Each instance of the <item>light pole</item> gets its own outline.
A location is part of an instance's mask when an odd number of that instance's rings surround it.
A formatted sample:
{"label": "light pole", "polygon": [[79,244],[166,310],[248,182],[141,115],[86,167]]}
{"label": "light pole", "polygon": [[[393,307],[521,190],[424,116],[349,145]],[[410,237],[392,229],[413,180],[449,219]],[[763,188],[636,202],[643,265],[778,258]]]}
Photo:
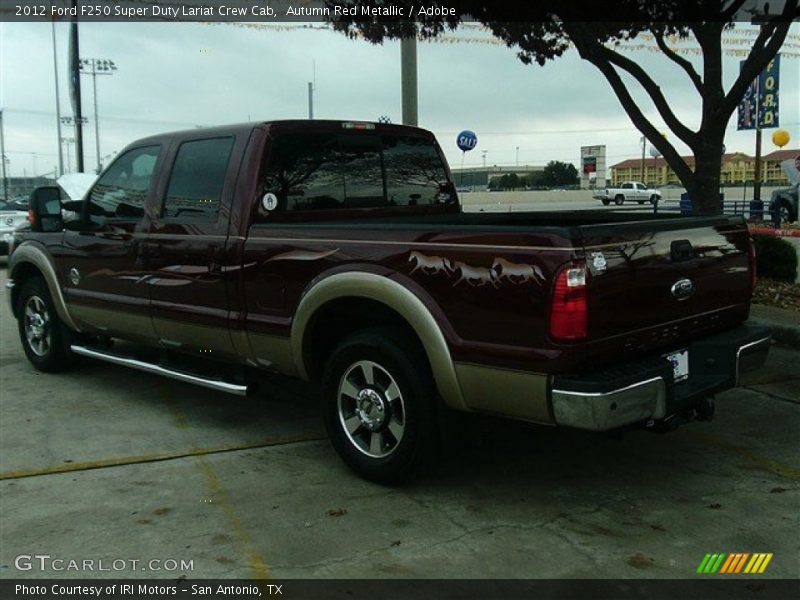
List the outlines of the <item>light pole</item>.
{"label": "light pole", "polygon": [[516,166],[519,167],[519,146],[516,146]]}
{"label": "light pole", "polygon": [[75,143],[75,137],[62,137],[61,140],[62,143],[66,144],[67,148],[67,173],[71,173],[70,144]]}
{"label": "light pole", "polygon": [[486,168],[486,157],[488,150],[482,150],[482,155],[483,165],[484,171]]}
{"label": "light pole", "polygon": [[96,150],[97,162],[96,173],[99,174],[102,169],[101,160],[99,136],[99,127],[96,76],[101,75],[112,75],[118,68],[112,60],[104,59],[89,58],[80,60],[79,67],[82,74],[92,75],[94,109]]}

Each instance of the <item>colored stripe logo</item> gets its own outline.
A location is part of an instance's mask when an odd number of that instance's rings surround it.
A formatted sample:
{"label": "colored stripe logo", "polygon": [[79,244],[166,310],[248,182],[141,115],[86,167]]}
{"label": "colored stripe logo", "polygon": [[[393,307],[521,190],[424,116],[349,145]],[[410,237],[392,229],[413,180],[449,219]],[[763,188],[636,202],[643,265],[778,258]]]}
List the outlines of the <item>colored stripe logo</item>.
{"label": "colored stripe logo", "polygon": [[762,574],[766,569],[774,554],[772,553],[710,553],[705,555],[695,573],[704,574]]}

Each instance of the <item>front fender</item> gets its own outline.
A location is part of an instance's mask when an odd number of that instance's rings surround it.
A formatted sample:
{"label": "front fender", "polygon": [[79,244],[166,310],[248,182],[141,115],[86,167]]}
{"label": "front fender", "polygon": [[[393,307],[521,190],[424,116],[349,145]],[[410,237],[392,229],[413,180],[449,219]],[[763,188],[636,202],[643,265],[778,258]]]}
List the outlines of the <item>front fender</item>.
{"label": "front fender", "polygon": [[[54,262],[44,246],[37,242],[28,240],[24,242],[15,248],[9,260],[8,269],[9,281],[13,281],[15,286],[21,285],[28,267],[32,267],[40,273],[46,284],[57,313],[64,324],[75,331],[80,331],[72,318],[67,307],[57,276]],[[14,301],[16,294],[11,294],[12,310],[15,313]]]}

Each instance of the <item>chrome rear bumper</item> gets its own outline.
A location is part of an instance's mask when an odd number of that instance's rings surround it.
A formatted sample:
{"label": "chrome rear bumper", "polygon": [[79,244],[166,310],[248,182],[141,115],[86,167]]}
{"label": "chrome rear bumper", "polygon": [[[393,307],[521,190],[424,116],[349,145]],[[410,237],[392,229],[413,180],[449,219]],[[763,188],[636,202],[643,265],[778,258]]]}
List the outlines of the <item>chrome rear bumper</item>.
{"label": "chrome rear bumper", "polygon": [[744,324],[731,330],[689,343],[689,378],[676,384],[673,380],[672,369],[667,360],[658,356],[581,376],[555,377],[550,391],[553,416],[558,425],[596,431],[607,431],[634,424],[661,420],[697,405],[701,401],[738,384],[742,373],[759,368],[766,359],[770,344],[770,333],[766,327]]}

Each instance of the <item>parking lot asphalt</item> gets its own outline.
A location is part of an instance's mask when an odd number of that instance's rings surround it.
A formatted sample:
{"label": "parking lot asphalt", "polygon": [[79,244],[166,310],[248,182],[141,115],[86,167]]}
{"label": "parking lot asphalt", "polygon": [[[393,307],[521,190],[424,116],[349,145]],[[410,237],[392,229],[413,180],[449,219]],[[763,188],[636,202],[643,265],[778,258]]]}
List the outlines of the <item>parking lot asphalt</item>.
{"label": "parking lot asphalt", "polygon": [[[634,431],[619,437],[532,426],[492,419],[471,420],[463,426],[462,441],[421,478],[403,487],[387,488],[364,482],[345,469],[325,438],[312,389],[278,378],[246,398],[233,397],[87,359],[71,372],[51,376],[35,371],[25,359],[8,305],[4,258],[0,264],[0,531],[0,578],[110,577],[441,578],[617,578],[692,578],[706,552],[771,552],[775,555],[762,577],[798,578],[800,563],[800,351],[775,346],[766,366],[746,379],[744,387],[717,396],[717,418],[711,423],[692,423],[666,435]],[[94,560],[91,570],[69,570],[69,560]],[[19,560],[20,556],[49,555],[50,559]]]}

